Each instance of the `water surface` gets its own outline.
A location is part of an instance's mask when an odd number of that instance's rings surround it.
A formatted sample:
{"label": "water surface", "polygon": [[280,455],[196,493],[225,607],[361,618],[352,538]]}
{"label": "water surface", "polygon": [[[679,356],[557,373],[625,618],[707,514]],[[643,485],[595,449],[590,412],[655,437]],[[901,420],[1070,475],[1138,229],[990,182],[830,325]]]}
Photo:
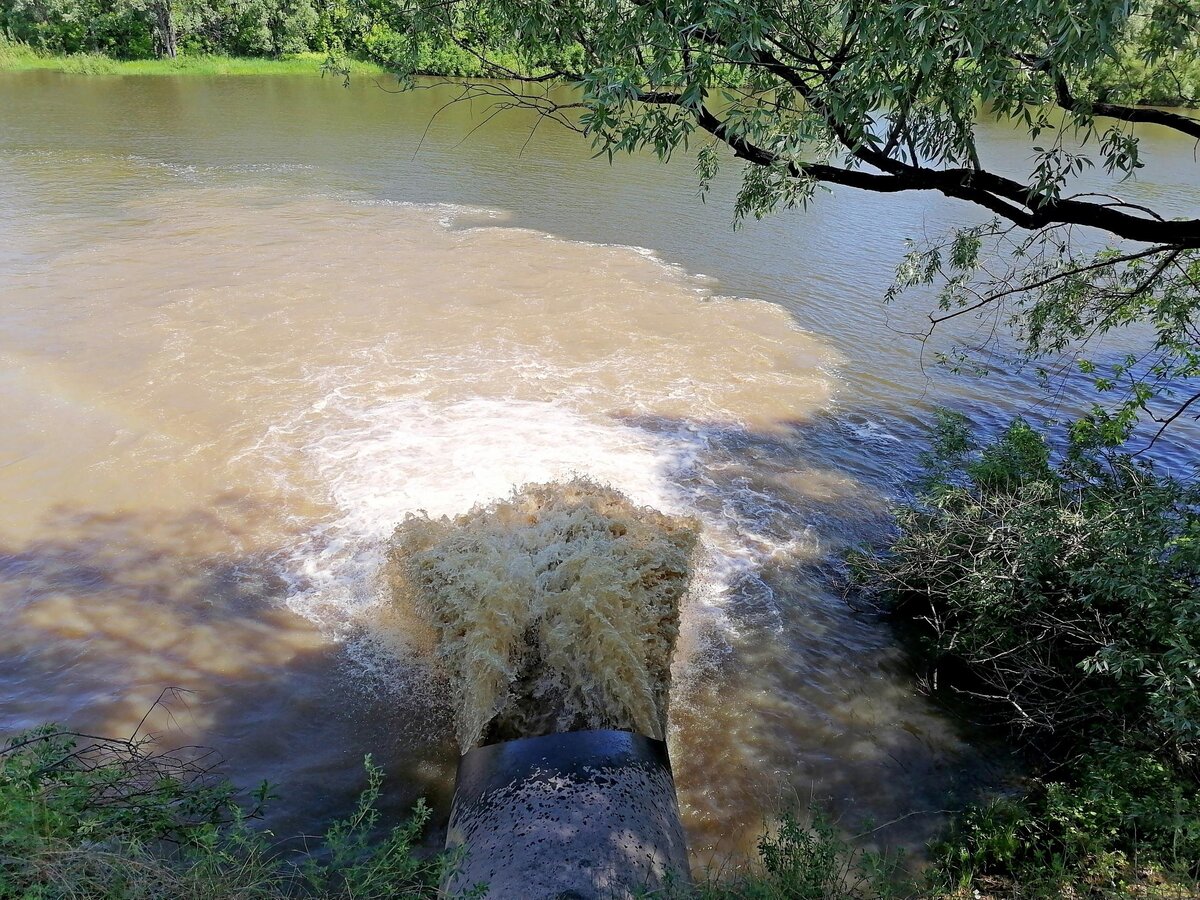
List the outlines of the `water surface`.
{"label": "water surface", "polygon": [[[32,73],[0,76],[0,496],[0,727],[9,732],[50,718],[95,730],[128,731],[167,684],[195,691],[169,724],[168,739],[216,745],[245,784],[268,777],[282,792],[271,824],[278,833],[314,828],[349,807],[367,751],[390,772],[387,812],[397,816],[421,794],[444,812],[457,754],[444,687],[409,643],[380,578],[388,534],[408,513],[458,514],[525,484],[582,475],[613,485],[635,501],[702,523],[698,584],[684,608],[669,735],[686,822],[699,863],[750,847],[763,821],[782,808],[822,801],[846,824],[897,845],[919,843],[935,829],[949,793],[987,774],[979,750],[920,694],[886,626],[847,607],[830,577],[830,562],[844,546],[879,536],[889,500],[903,490],[931,407],[946,402],[998,422],[1014,412],[1051,413],[1029,376],[1016,371],[979,382],[929,372],[910,333],[926,326],[923,296],[885,310],[879,301],[909,237],[971,219],[970,210],[928,197],[838,193],[810,210],[731,230],[732,168],[702,204],[686,159],[666,166],[639,156],[604,165],[575,137],[512,115],[471,134],[487,110],[445,104],[444,88],[404,94],[310,78],[82,78]],[[1149,129],[1143,154],[1173,160],[1129,190],[1182,214],[1200,203],[1189,146]],[[1030,165],[1011,128],[986,126],[984,155],[1018,174]],[[1162,454],[1177,467],[1194,460],[1180,440]]]}

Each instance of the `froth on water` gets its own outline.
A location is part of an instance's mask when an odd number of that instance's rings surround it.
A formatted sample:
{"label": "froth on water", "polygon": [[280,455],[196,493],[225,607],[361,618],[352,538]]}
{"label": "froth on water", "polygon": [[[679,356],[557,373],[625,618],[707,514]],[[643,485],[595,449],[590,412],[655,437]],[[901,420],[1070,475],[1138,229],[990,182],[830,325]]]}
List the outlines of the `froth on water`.
{"label": "froth on water", "polygon": [[[0,425],[0,489],[9,513],[0,519],[0,698],[8,728],[45,717],[123,728],[166,683],[194,689],[205,700],[189,738],[228,749],[238,772],[281,783],[292,807],[337,815],[354,799],[360,757],[371,751],[407,794],[446,792],[453,771],[452,706],[413,644],[441,618],[398,615],[379,579],[397,522],[410,552],[402,569],[418,596],[463,592],[441,607],[447,623],[490,613],[491,662],[446,625],[441,668],[493,666],[458,726],[463,745],[522,730],[597,722],[662,733],[672,632],[679,629],[669,731],[683,810],[696,849],[744,834],[747,844],[778,804],[774,785],[816,791],[862,817],[884,822],[932,805],[961,746],[892,665],[892,642],[879,628],[852,618],[815,570],[825,554],[871,533],[877,504],[842,464],[848,452],[830,405],[840,358],[777,305],[714,295],[712,285],[629,248],[576,243],[509,227],[464,228],[460,211],[378,203],[336,193],[301,172],[272,179],[221,171],[175,175],[124,157],[89,162],[56,156],[7,162],[25,185],[111,184],[114,206],[28,216],[6,272],[0,272],[0,383],[10,414]],[[638,510],[598,488],[508,496],[514,485],[568,481],[575,472],[614,486],[632,503],[699,520],[701,527]],[[509,697],[544,687],[527,683],[533,659],[562,676],[550,723]],[[506,603],[478,606],[454,578],[468,570]],[[596,671],[619,673],[612,683],[581,687]],[[685,608],[675,611],[690,572],[695,572]]]}
{"label": "froth on water", "polygon": [[449,681],[461,750],[515,738],[594,728],[629,730],[663,739],[666,733],[672,657],[679,632],[680,604],[690,581],[690,561],[698,541],[698,523],[634,505],[618,491],[579,477],[566,482],[528,486],[455,518],[412,515],[396,529],[388,559],[389,584],[395,603],[427,618],[435,634],[436,655]]}

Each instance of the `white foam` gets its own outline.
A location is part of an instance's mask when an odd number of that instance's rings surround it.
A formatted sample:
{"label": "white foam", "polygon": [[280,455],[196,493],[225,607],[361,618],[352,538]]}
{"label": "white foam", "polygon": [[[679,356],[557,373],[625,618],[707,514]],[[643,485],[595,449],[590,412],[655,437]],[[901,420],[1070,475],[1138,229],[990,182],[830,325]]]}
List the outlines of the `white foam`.
{"label": "white foam", "polygon": [[[435,340],[409,344],[402,318],[382,324],[379,342],[352,344],[339,354],[340,364],[302,364],[302,408],[274,426],[245,454],[333,509],[281,560],[291,608],[358,648],[384,600],[378,580],[387,538],[408,514],[455,515],[508,494],[516,487],[583,476],[616,488],[636,504],[701,520],[703,556],[683,618],[733,630],[721,611],[737,584],[793,549],[796,521],[779,528],[774,499],[756,494],[748,479],[726,477],[714,456],[738,469],[737,450],[719,446],[720,428],[743,428],[751,413],[784,421],[828,392],[829,371],[813,367],[806,341],[787,342],[795,324],[780,329],[780,312],[768,303],[713,295],[702,276],[691,275],[645,248],[611,247],[595,256],[600,273],[596,293],[613,321],[597,327],[605,312],[592,313],[592,296],[556,297],[549,288],[517,278],[496,296],[505,304],[491,327],[486,306],[476,303],[447,314],[443,336],[423,320],[414,330],[414,341],[429,333]],[[666,308],[681,307],[680,317],[630,316],[630,351],[608,337],[623,321],[623,277],[639,289],[649,260],[662,273]],[[528,315],[529,309],[506,298],[527,290],[545,293],[546,314],[562,328],[515,341],[504,333],[505,315]],[[465,218],[503,219],[503,212],[463,206],[342,197],[342,202],[419,210],[446,229]],[[468,253],[479,232],[487,232],[487,253],[508,239],[527,254],[530,234],[547,243],[577,246],[539,231],[494,227],[458,230],[450,240],[456,252]],[[678,334],[673,344],[665,338],[695,302],[698,335],[707,340],[713,327],[730,337],[725,345]],[[558,341],[574,338],[576,329],[586,333],[580,350],[558,353]],[[713,366],[711,356],[744,342],[748,348]],[[679,301],[679,287],[702,297]],[[413,300],[402,293],[396,307]]]}
{"label": "white foam", "polygon": [[314,406],[313,413],[325,421],[315,422],[317,438],[303,448],[320,479],[327,485],[339,517],[318,527],[307,546],[299,548],[293,560],[301,576],[288,603],[297,611],[323,621],[331,605],[346,612],[378,601],[369,578],[380,561],[381,543],[406,515],[423,511],[434,516],[459,514],[479,503],[506,495],[515,486],[584,474],[622,490],[637,502],[671,512],[681,507],[670,486],[669,474],[686,462],[680,448],[627,426],[596,423],[565,407],[550,403],[473,399],[442,405],[417,397],[362,407],[346,399],[346,391],[334,390]]}
{"label": "white foam", "polygon": [[[361,206],[393,207],[430,213],[434,214],[440,227],[448,230],[457,227],[461,220],[487,219],[491,222],[502,222],[511,219],[511,213],[501,209],[443,202],[429,202],[407,201],[384,198],[365,198],[356,195],[347,198],[347,202]],[[461,230],[472,230],[466,227]]]}
{"label": "white foam", "polygon": [[403,649],[403,641],[382,640],[371,630],[386,599],[380,580],[387,539],[408,514],[453,515],[509,493],[515,486],[584,476],[615,487],[635,502],[670,514],[693,516],[702,522],[701,552],[694,585],[684,611],[685,643],[698,654],[721,650],[712,642],[734,627],[723,613],[731,588],[782,549],[766,535],[742,530],[724,514],[699,509],[681,484],[698,479],[697,464],[709,439],[703,431],[684,425],[670,432],[658,432],[582,414],[563,404],[512,400],[471,399],[441,404],[419,396],[375,404],[361,402],[363,391],[338,388],[311,406],[304,419],[278,431],[278,436],[315,435],[303,450],[338,513],[312,530],[285,560],[289,608],[322,626],[332,636],[349,642],[351,653],[366,670],[386,670],[378,654]]}
{"label": "white foam", "polygon": [[850,414],[841,420],[841,426],[856,439],[864,443],[880,445],[899,443],[902,439],[894,434],[878,422],[860,415]]}

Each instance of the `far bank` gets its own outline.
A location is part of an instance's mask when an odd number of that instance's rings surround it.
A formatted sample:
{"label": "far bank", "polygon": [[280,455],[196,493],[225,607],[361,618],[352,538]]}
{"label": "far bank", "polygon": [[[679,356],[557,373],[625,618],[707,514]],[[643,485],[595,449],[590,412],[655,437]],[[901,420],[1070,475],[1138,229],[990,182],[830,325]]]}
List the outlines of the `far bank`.
{"label": "far bank", "polygon": [[[41,53],[25,45],[0,40],[0,70],[9,72],[39,70],[82,75],[120,75],[143,76],[183,75],[222,76],[303,75],[340,77],[344,72],[333,73],[326,55],[315,52],[289,54],[278,57],[241,57],[215,54],[183,55],[172,58],[120,60],[98,53],[55,54]],[[362,60],[340,60],[338,66],[349,66],[351,76],[380,76],[388,74],[388,70],[379,64]]]}

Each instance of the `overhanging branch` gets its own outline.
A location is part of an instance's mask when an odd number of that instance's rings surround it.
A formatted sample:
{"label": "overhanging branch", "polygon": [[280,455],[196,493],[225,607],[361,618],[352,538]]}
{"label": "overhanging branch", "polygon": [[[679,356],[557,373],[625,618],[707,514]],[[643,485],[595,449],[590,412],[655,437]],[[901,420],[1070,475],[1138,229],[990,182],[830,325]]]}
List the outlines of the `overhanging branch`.
{"label": "overhanging branch", "polygon": [[[836,76],[841,63],[836,54],[806,75],[762,45],[753,51],[753,62],[793,89],[824,121],[825,126],[853,160],[869,168],[786,160],[733,131],[704,105],[684,104],[680,94],[668,91],[635,92],[634,98],[647,104],[671,104],[686,110],[699,127],[730,147],[737,157],[757,165],[781,167],[794,177],[881,193],[931,191],[977,205],[1024,229],[1035,230],[1054,225],[1077,225],[1099,229],[1123,239],[1188,249],[1200,247],[1200,219],[1167,221],[1151,213],[1145,217],[1137,207],[1121,203],[1089,202],[1073,197],[1041,199],[1030,186],[979,167],[929,168],[894,155],[899,142],[893,139],[881,147],[856,138],[857,130],[851,129],[835,114],[809,79],[827,83]],[[1092,112],[1128,120],[1163,124],[1200,139],[1200,121],[1162,110],[1101,104],[1092,107]],[[580,82],[580,74],[557,71],[525,76],[499,65],[475,48],[465,47],[498,74],[520,82],[547,85],[557,80]],[[705,28],[688,31],[688,43],[698,40],[708,45],[706,53],[721,47],[721,36]],[[561,116],[557,105],[544,96],[530,99],[528,106],[544,115]],[[1077,104],[1060,78],[1060,105]],[[785,56],[788,43],[781,40],[770,42]],[[516,90],[502,89],[509,100],[515,100]]]}
{"label": "overhanging branch", "polygon": [[[1026,229],[1034,230],[1055,224],[1075,224],[1103,229],[1125,239],[1184,248],[1200,247],[1200,220],[1172,221],[1136,216],[1112,206],[1069,199],[1053,200],[1033,209],[1024,204],[1029,192],[1024,185],[988,172],[965,168],[935,170],[892,161],[889,172],[877,173],[825,164],[787,162],[787,169],[793,176],[883,193],[914,191],[934,191],[978,205]],[[784,164],[778,156],[734,133],[706,107],[701,107],[694,113],[699,126],[729,146],[738,158],[763,166]],[[671,95],[655,95],[653,102],[672,102],[663,98]]]}
{"label": "overhanging branch", "polygon": [[1127,122],[1155,124],[1170,128],[1200,140],[1200,120],[1159,108],[1094,102],[1086,106],[1073,95],[1065,78],[1058,74],[1055,78],[1055,91],[1057,104],[1069,112],[1089,111],[1094,116],[1105,117]]}
{"label": "overhanging branch", "polygon": [[[929,169],[894,157],[889,153],[853,139],[827,106],[800,74],[766,49],[757,49],[754,56],[771,72],[790,86],[824,118],[827,126],[851,156],[882,171],[893,179],[879,178],[865,180],[851,186],[880,191],[932,190],[979,205],[1024,228],[1034,230],[1054,224],[1075,224],[1103,229],[1119,237],[1144,243],[1167,243],[1186,248],[1200,247],[1200,219],[1167,221],[1157,217],[1147,219],[1113,206],[1063,198],[1051,199],[1033,205],[1034,192],[1029,186],[980,168]],[[1163,112],[1195,126],[1200,137],[1200,122]],[[851,181],[821,178],[804,166],[811,177],[847,184]],[[700,126],[711,131],[702,121]]]}

